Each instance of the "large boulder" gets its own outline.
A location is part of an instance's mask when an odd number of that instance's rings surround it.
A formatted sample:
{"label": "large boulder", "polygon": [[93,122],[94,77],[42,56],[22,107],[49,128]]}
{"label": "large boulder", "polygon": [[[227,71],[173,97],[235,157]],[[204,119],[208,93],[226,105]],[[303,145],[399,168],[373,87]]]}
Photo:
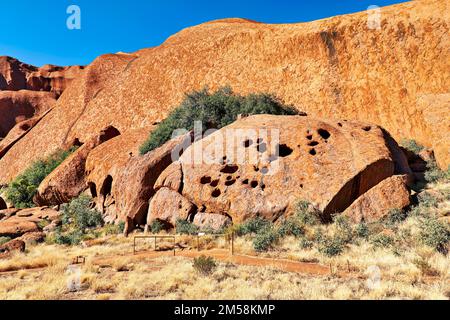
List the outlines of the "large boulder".
{"label": "large boulder", "polygon": [[[184,152],[179,161],[172,164],[161,175],[158,186],[172,187],[203,212],[211,212],[230,216],[235,224],[258,215],[274,221],[291,212],[296,201],[301,200],[309,201],[322,211],[324,221],[330,221],[332,214],[345,211],[355,200],[382,181],[397,173],[404,174],[395,159],[404,156],[397,145],[387,143],[385,131],[374,125],[357,122],[330,120],[319,120],[311,117],[258,115],[239,120],[195,143]],[[402,158],[404,164],[407,160]]]}
{"label": "large boulder", "polygon": [[34,232],[38,232],[39,230],[37,224],[33,222],[26,219],[17,218],[13,217],[8,219],[0,221],[0,236],[6,237],[15,238],[19,237],[27,233]]}
{"label": "large boulder", "polygon": [[86,160],[90,152],[96,147],[120,134],[120,132],[111,125],[103,130],[97,135],[84,144],[78,141],[76,142],[82,145],[71,155],[42,181],[33,200],[39,206],[53,206],[66,203],[80,194],[87,189],[86,175],[85,170]]}
{"label": "large boulder", "polygon": [[222,214],[207,213],[203,212],[200,212],[195,215],[193,220],[193,224],[197,226],[202,230],[208,230],[219,231],[228,226],[232,224],[232,221],[230,217]]}
{"label": "large boulder", "polygon": [[176,223],[178,219],[184,220],[188,220],[189,216],[195,211],[195,207],[185,198],[177,192],[166,188],[161,188],[155,195],[150,202],[147,219],[147,225],[151,225],[155,221],[159,221],[169,227],[175,227]]}
{"label": "large boulder", "polygon": [[0,258],[7,257],[7,253],[8,254],[15,251],[24,252],[25,250],[26,245],[24,241],[19,239],[14,239],[2,245],[0,245]]}
{"label": "large boulder", "polygon": [[379,221],[388,215],[391,210],[396,209],[404,209],[410,205],[410,193],[407,187],[407,176],[393,176],[384,180],[361,196],[349,207],[343,212],[343,215],[350,218],[354,223]]}
{"label": "large boulder", "polygon": [[410,138],[436,150],[436,157],[442,168],[446,170],[449,163],[448,106],[445,101],[450,82],[447,71],[449,58],[448,17],[442,13],[449,11],[449,1],[431,0],[427,1],[411,1],[383,8],[381,29],[368,29],[366,11],[307,23],[272,25],[241,19],[219,20],[186,29],[171,37],[161,46],[142,50],[130,55],[125,54],[107,55],[98,58],[67,88],[57,103],[57,107],[23,139],[14,145],[0,161],[0,184],[8,182],[35,160],[54,151],[68,141],[78,138],[84,141],[107,125],[112,125],[122,132],[149,126],[167,117],[168,113],[183,100],[185,93],[208,86],[213,90],[228,83],[237,93],[268,92],[312,115],[322,118],[338,118],[374,123],[388,130],[396,140]]}

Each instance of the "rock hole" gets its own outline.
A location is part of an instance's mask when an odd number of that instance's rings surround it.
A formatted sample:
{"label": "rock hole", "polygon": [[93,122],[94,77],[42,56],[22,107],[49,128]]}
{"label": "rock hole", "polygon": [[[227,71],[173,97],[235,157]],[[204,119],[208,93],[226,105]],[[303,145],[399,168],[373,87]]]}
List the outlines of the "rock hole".
{"label": "rock hole", "polygon": [[228,181],[232,180],[232,176],[229,176],[225,179]]}
{"label": "rock hole", "polygon": [[236,180],[234,179],[232,180],[226,181],[225,184],[227,186],[231,186],[235,184]]}
{"label": "rock hole", "polygon": [[0,210],[8,209],[7,208],[7,206],[5,201],[0,197]]}
{"label": "rock hole", "polygon": [[32,127],[28,124],[24,124],[20,126],[20,129],[24,131],[26,131],[30,129]]}
{"label": "rock hole", "polygon": [[308,143],[308,146],[312,146],[313,147],[319,145],[319,142],[315,141],[311,141],[313,142]]}
{"label": "rock hole", "polygon": [[259,168],[257,166],[253,166],[253,168],[255,172],[259,172]]}
{"label": "rock hole", "polygon": [[215,198],[217,198],[221,195],[221,191],[219,189],[215,189],[212,193],[211,196]]}
{"label": "rock hole", "polygon": [[305,137],[309,140],[312,140],[313,138],[313,136],[312,135],[308,135]]}
{"label": "rock hole", "polygon": [[200,183],[204,185],[211,183],[211,177],[207,176],[205,176],[200,179]]}
{"label": "rock hole", "polygon": [[280,157],[286,157],[292,154],[293,150],[285,144],[281,144],[283,145],[279,145],[278,148]]}
{"label": "rock hole", "polygon": [[316,151],[313,147],[313,149],[311,149],[309,153],[314,156],[318,153]]}
{"label": "rock hole", "polygon": [[253,141],[249,139],[245,141],[244,142],[243,144],[244,146],[246,148],[250,147],[253,143]]}
{"label": "rock hole", "polygon": [[252,188],[256,188],[258,186],[258,182],[256,181],[252,181],[250,185],[251,185]]}
{"label": "rock hole", "polygon": [[235,165],[227,165],[221,169],[220,172],[228,174],[232,174],[236,173],[239,169],[239,167]]}
{"label": "rock hole", "polygon": [[104,196],[111,194],[113,178],[109,174],[103,183],[102,187],[100,191],[100,194]]}
{"label": "rock hole", "polygon": [[92,198],[96,198],[97,197],[96,184],[92,182],[89,182],[88,184],[89,188]]}
{"label": "rock hole", "polygon": [[326,130],[324,129],[320,129],[319,128],[318,133],[322,138],[326,140],[326,139],[330,138],[331,134]]}
{"label": "rock hole", "polygon": [[249,180],[247,179],[246,179],[242,181],[243,186],[244,185],[248,185],[249,184]]}
{"label": "rock hole", "polygon": [[261,189],[264,191],[266,187],[266,185],[265,184],[261,184]]}
{"label": "rock hole", "polygon": [[339,128],[340,127],[343,127],[343,124],[342,123],[338,123]]}
{"label": "rock hole", "polygon": [[368,132],[372,129],[371,126],[366,126],[362,128],[363,130]]}
{"label": "rock hole", "polygon": [[216,187],[217,187],[219,183],[219,179],[215,180],[210,183],[210,186],[215,188]]}

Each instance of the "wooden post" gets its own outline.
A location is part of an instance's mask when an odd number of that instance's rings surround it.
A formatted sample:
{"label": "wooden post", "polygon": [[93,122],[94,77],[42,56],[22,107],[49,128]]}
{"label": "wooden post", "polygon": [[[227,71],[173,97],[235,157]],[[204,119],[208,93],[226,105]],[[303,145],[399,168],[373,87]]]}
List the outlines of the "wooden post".
{"label": "wooden post", "polygon": [[231,254],[233,257],[234,253],[234,232],[232,232],[231,237]]}

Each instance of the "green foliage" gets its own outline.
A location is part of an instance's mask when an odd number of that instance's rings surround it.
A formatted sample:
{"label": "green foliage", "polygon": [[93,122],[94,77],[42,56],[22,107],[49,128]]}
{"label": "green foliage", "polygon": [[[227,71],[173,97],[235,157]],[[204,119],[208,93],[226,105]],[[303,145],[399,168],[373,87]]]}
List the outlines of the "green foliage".
{"label": "green foliage", "polygon": [[386,248],[390,247],[394,244],[394,240],[391,236],[384,234],[381,233],[371,237],[370,241],[374,247],[379,248]]}
{"label": "green foliage", "polygon": [[301,225],[310,226],[314,226],[320,224],[321,222],[319,215],[319,212],[312,207],[310,203],[306,201],[300,200],[295,205],[295,216],[297,220]]}
{"label": "green foliage", "polygon": [[352,241],[353,237],[353,230],[351,225],[349,222],[348,218],[344,216],[339,216],[335,218],[335,226],[336,232],[335,237],[341,240],[344,244],[349,243]]}
{"label": "green foliage", "polygon": [[435,160],[432,160],[427,163],[427,168],[425,172],[425,180],[429,183],[433,183],[437,182],[441,180],[448,179],[449,177],[449,170],[446,172],[440,169]]}
{"label": "green foliage", "polygon": [[355,231],[357,237],[362,238],[366,240],[369,238],[370,234],[370,230],[367,224],[363,222],[361,223],[360,223],[356,226]]}
{"label": "green foliage", "polygon": [[[99,230],[95,230],[103,225],[103,220],[101,214],[96,210],[91,208],[91,199],[85,195],[81,195],[80,197],[73,199],[70,203],[63,206],[62,219],[62,226],[57,229],[52,236],[45,240],[48,242],[65,245],[78,245],[83,240],[93,239],[98,237],[102,234]],[[121,227],[123,228],[125,224],[114,226],[107,226],[104,230],[107,234],[111,232],[118,233]]]}
{"label": "green foliage", "polygon": [[271,225],[271,222],[260,217],[256,217],[248,220],[243,223],[235,227],[235,232],[237,236],[243,236],[249,234],[256,234],[260,232],[260,230],[263,230],[267,228]]}
{"label": "green foliage", "polygon": [[385,225],[389,227],[394,227],[403,221],[407,218],[407,215],[405,211],[400,209],[393,209],[391,210],[390,210],[384,220]]}
{"label": "green foliage", "polygon": [[195,121],[201,121],[205,130],[213,128],[219,129],[235,121],[239,114],[251,115],[256,114],[292,115],[297,113],[293,108],[283,105],[278,99],[271,95],[265,94],[252,94],[245,96],[233,94],[231,88],[227,87],[220,89],[213,93],[210,93],[207,88],[187,94],[183,102],[163,121],[158,126],[150,135],[146,142],[140,148],[140,153],[145,154],[157,148],[169,140],[176,129],[180,129],[193,130]]}
{"label": "green foliage", "polygon": [[427,217],[422,219],[420,235],[420,239],[422,243],[433,248],[440,253],[447,254],[449,242],[450,242],[450,234],[449,225],[442,222],[432,217]]}
{"label": "green foliage", "polygon": [[331,257],[339,255],[344,251],[345,245],[344,241],[339,237],[333,236],[335,237],[321,236],[318,245],[318,251],[324,255],[328,257]]}
{"label": "green foliage", "polygon": [[295,216],[288,217],[288,218],[282,222],[278,229],[278,233],[280,237],[291,236],[297,237],[297,238],[303,235],[304,235],[305,231],[303,226],[298,220]]}
{"label": "green foliage", "polygon": [[164,228],[164,227],[163,223],[158,220],[156,220],[151,223],[150,228],[152,234],[157,234],[161,232]]}
{"label": "green foliage", "polygon": [[101,213],[94,209],[90,208],[91,203],[91,199],[85,195],[81,195],[80,197],[73,199],[70,203],[63,206],[63,211],[62,220],[63,224],[69,224],[73,223],[76,228],[82,231],[89,228],[93,228],[101,226],[103,223],[103,221]]}
{"label": "green foliage", "polygon": [[401,139],[400,145],[406,149],[416,154],[420,153],[424,148],[422,145],[418,144],[415,140],[409,139],[403,139],[402,141]]}
{"label": "green foliage", "polygon": [[202,275],[207,276],[213,273],[217,266],[216,262],[215,262],[214,258],[210,257],[207,257],[203,255],[201,257],[195,258],[193,263],[193,267],[198,273]]}
{"label": "green foliage", "polygon": [[193,224],[188,221],[180,219],[179,218],[176,222],[176,232],[179,234],[195,235],[196,234],[199,232],[199,228]]}
{"label": "green foliage", "polygon": [[73,148],[67,151],[60,150],[43,160],[39,160],[35,162],[21,174],[12,181],[6,189],[5,192],[6,198],[17,208],[21,209],[34,207],[33,198],[37,191],[37,189],[42,181],[67,158],[72,153],[77,149]]}
{"label": "green foliage", "polygon": [[270,226],[258,231],[253,241],[253,246],[255,250],[259,252],[263,252],[268,251],[279,238],[279,233],[271,226]]}
{"label": "green foliage", "polygon": [[0,246],[10,241],[12,239],[9,237],[2,237],[4,236],[0,237]]}
{"label": "green foliage", "polygon": [[105,225],[103,229],[103,233],[106,235],[115,235],[120,234],[124,231],[125,225],[126,224],[122,221],[117,224],[111,224]]}
{"label": "green foliage", "polygon": [[300,239],[299,244],[300,248],[303,249],[310,249],[314,246],[314,242],[310,240],[306,237],[302,236]]}

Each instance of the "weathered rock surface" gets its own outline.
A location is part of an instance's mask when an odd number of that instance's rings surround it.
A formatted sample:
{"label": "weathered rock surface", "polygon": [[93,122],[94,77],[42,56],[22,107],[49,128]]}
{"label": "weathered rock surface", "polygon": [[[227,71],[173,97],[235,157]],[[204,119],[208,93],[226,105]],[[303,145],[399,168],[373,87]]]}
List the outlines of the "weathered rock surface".
{"label": "weathered rock surface", "polygon": [[[403,156],[402,164],[407,161],[398,146],[388,145],[385,131],[376,126],[358,122],[326,120],[318,120],[311,117],[258,115],[239,120],[195,143],[184,152],[179,161],[172,164],[161,176],[165,187],[175,186],[175,190],[182,186],[181,194],[203,212],[228,214],[236,224],[251,217],[262,216],[272,221],[290,212],[294,203],[301,199],[309,201],[322,211],[324,220],[330,220],[332,214],[343,211],[362,195],[382,181],[394,175],[402,167],[395,164],[395,158]],[[182,174],[173,174],[181,167]],[[391,150],[396,149],[396,157]],[[231,147],[226,145],[232,141]]]}
{"label": "weathered rock surface", "polygon": [[80,75],[84,67],[76,66],[62,67],[51,65],[45,65],[40,68],[20,62],[19,60],[5,56],[0,56],[0,90],[15,91],[23,90],[52,92],[59,96],[69,85],[73,79]]}
{"label": "weathered rock surface", "polygon": [[410,193],[406,185],[407,181],[407,177],[403,176],[394,176],[384,180],[361,196],[348,208],[344,211],[343,215],[349,217],[354,223],[366,222],[370,223],[380,220],[388,215],[391,210],[396,209],[403,209],[410,205]]}
{"label": "weathered rock surface", "polygon": [[37,226],[34,222],[24,219],[13,217],[6,220],[0,221],[0,236],[15,238],[19,237],[27,233],[31,232],[35,232],[39,231]]}
{"label": "weathered rock surface", "polygon": [[[120,134],[120,132],[111,125],[100,132],[97,136],[92,138],[80,147],[42,181],[33,200],[38,206],[53,206],[69,202],[72,199],[80,195],[83,191],[87,189],[86,175],[85,170],[86,160],[90,152],[96,147]],[[78,141],[79,144],[83,143]]]}
{"label": "weathered rock surface", "polygon": [[1,258],[7,255],[4,254],[8,254],[14,251],[24,252],[25,250],[26,245],[25,242],[19,239],[14,239],[0,246],[0,258]]}
{"label": "weathered rock surface", "polygon": [[202,230],[207,230],[209,229],[214,231],[218,231],[232,224],[232,221],[230,217],[221,214],[207,213],[200,212],[195,215],[193,220],[193,224],[197,226]]}
{"label": "weathered rock surface", "polygon": [[6,137],[10,130],[18,124],[24,126],[28,126],[31,124],[21,123],[25,120],[41,115],[53,107],[56,102],[56,94],[49,92],[19,91],[18,92],[12,91],[0,91],[0,138]]}
{"label": "weathered rock surface", "polygon": [[357,120],[377,124],[388,130],[396,140],[410,138],[436,150],[436,156],[441,167],[446,169],[449,162],[448,115],[448,91],[450,80],[445,71],[449,69],[449,1],[425,0],[409,2],[381,8],[380,29],[369,29],[367,12],[335,17],[310,23],[270,25],[239,19],[215,21],[186,29],[171,37],[161,46],[139,51],[132,55],[120,54],[102,56],[92,63],[63,94],[57,103],[57,107],[23,139],[14,145],[0,161],[0,183],[7,183],[37,158],[50,154],[65,143],[77,138],[85,142],[94,133],[109,125],[116,127],[120,132],[148,126],[163,119],[183,98],[184,93],[208,86],[212,89],[228,84],[238,93],[269,92],[315,117]]}
{"label": "weathered rock surface", "polygon": [[194,212],[195,208],[188,200],[178,193],[167,188],[161,188],[155,195],[150,202],[147,219],[147,225],[151,225],[156,220],[161,222],[167,226],[174,228],[178,219],[185,220]]}

